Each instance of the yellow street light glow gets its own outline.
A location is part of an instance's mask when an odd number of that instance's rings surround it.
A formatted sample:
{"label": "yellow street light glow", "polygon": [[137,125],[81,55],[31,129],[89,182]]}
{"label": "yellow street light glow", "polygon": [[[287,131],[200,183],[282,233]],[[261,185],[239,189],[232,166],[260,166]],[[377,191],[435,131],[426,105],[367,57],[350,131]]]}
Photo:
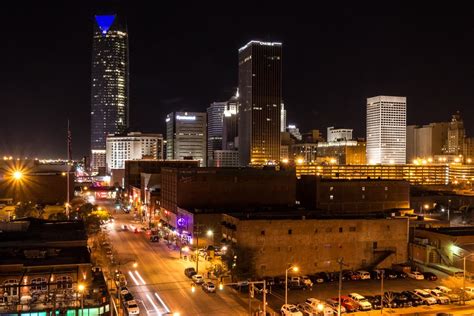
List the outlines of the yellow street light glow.
{"label": "yellow street light glow", "polygon": [[66,172],[62,172],[61,174],[62,176],[66,176]]}
{"label": "yellow street light glow", "polygon": [[88,189],[88,187],[86,186],[84,186],[83,190],[87,191]]}
{"label": "yellow street light glow", "polygon": [[219,290],[223,290],[224,286],[222,283],[219,283]]}
{"label": "yellow street light glow", "polygon": [[295,272],[298,272],[299,268],[295,266],[296,267],[294,267],[291,269]]}
{"label": "yellow street light glow", "polygon": [[297,158],[297,164],[303,164],[304,163],[304,159],[302,158]]}
{"label": "yellow street light glow", "polygon": [[179,312],[175,312],[174,311],[173,316],[180,316],[180,313]]}
{"label": "yellow street light glow", "polygon": [[324,305],[322,304],[318,304],[317,307],[318,311],[323,311],[324,307]]}
{"label": "yellow street light glow", "polygon": [[102,209],[101,205],[100,207],[99,205],[98,210],[101,211]]}
{"label": "yellow street light glow", "polygon": [[290,161],[286,158],[284,158],[283,160],[282,158],[282,163],[286,164]]}
{"label": "yellow street light glow", "polygon": [[210,237],[213,235],[213,231],[212,230],[208,230],[207,232],[207,236]]}
{"label": "yellow street light glow", "polygon": [[138,267],[138,263],[136,262],[134,262],[133,265],[134,268],[137,268]]}
{"label": "yellow street light glow", "polygon": [[78,286],[78,290],[81,292],[83,292],[85,288],[84,284],[79,284]]}
{"label": "yellow street light glow", "polygon": [[17,170],[13,172],[13,178],[16,180],[21,180],[23,176],[23,173],[19,170]]}
{"label": "yellow street light glow", "polygon": [[425,204],[424,207],[425,209],[429,209],[429,204]]}

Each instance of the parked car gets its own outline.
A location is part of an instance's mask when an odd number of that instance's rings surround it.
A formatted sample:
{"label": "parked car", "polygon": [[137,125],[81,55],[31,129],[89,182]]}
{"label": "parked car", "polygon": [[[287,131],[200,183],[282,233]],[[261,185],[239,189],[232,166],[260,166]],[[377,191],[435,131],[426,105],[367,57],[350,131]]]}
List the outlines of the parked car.
{"label": "parked car", "polygon": [[350,270],[346,270],[342,272],[343,281],[350,280],[360,280],[360,276],[352,271]]}
{"label": "parked car", "polygon": [[129,293],[129,291],[127,287],[124,287],[120,288],[120,293],[122,296],[128,293]]}
{"label": "parked car", "polygon": [[307,276],[303,276],[302,275],[301,280],[306,287],[312,287],[313,285],[313,283],[311,279]]}
{"label": "parked car", "polygon": [[300,289],[305,287],[305,285],[302,279],[298,276],[288,277],[288,287],[294,289]]}
{"label": "parked car", "polygon": [[313,283],[318,283],[318,284],[326,282],[325,281],[325,276],[322,272],[311,275],[309,277]]}
{"label": "parked car", "polygon": [[411,290],[409,291],[408,290],[400,292],[400,294],[405,296],[412,305],[414,307],[421,305],[425,304],[424,303],[422,299],[412,291]]}
{"label": "parked car", "polygon": [[157,235],[151,235],[150,237],[150,241],[153,242],[158,242],[160,241],[160,237]]}
{"label": "parked car", "polygon": [[123,224],[125,225],[122,225],[122,230],[124,230],[124,231],[129,229],[127,225]]}
{"label": "parked car", "polygon": [[467,295],[469,298],[474,298],[474,287],[467,287],[464,289],[462,289]]}
{"label": "parked car", "polygon": [[[369,272],[370,274],[370,278],[373,279],[380,280],[380,279],[382,276],[382,271],[384,270],[374,270]],[[384,279],[386,278],[385,273],[383,275]]]}
{"label": "parked car", "polygon": [[370,302],[363,296],[357,293],[350,293],[348,296],[355,301],[358,305],[359,309],[364,311],[371,310],[372,308],[372,306]]}
{"label": "parked car", "polygon": [[305,316],[317,316],[318,314],[312,307],[306,304],[302,303],[301,303],[297,305],[297,309]]}
{"label": "parked car", "polygon": [[202,275],[198,274],[194,274],[192,277],[193,282],[197,284],[202,284],[204,281],[204,279]]}
{"label": "parked car", "polygon": [[443,286],[438,286],[434,289],[436,289],[442,292],[449,298],[451,303],[455,303],[460,301],[461,297],[459,294],[455,293],[454,292],[454,291],[447,287]]}
{"label": "parked car", "polygon": [[215,293],[216,289],[216,288],[214,284],[215,283],[209,282],[204,282],[202,285],[202,289],[207,292],[210,293]]}
{"label": "parked car", "polygon": [[396,271],[397,275],[397,278],[406,279],[408,277],[407,273],[406,273],[402,271]]}
{"label": "parked car", "polygon": [[395,271],[391,269],[385,269],[384,272],[385,278],[390,279],[397,279],[398,277],[398,273]]}
{"label": "parked car", "polygon": [[128,302],[129,301],[134,300],[134,298],[132,294],[131,293],[127,293],[122,296],[124,302]]}
{"label": "parked car", "polygon": [[291,304],[284,304],[281,308],[281,314],[284,316],[303,316],[303,313],[300,311],[298,309],[295,305]]}
{"label": "parked car", "polygon": [[[339,303],[338,302],[338,298],[335,299],[328,299],[326,300],[326,304],[332,308],[336,313],[337,315]],[[341,303],[341,313],[346,313],[346,309]]]}
{"label": "parked car", "polygon": [[434,273],[430,272],[424,272],[423,275],[425,280],[434,281],[435,281],[439,278]]}
{"label": "parked car", "polygon": [[401,294],[407,297],[409,302],[411,302],[412,306],[414,307],[425,304],[424,303],[424,301],[417,295],[411,291],[402,291]]}
{"label": "parked car", "polygon": [[266,284],[267,286],[271,286],[275,285],[275,278],[273,277],[264,277],[265,282],[266,280]]}
{"label": "parked car", "polygon": [[363,280],[370,280],[371,278],[371,276],[369,272],[364,270],[358,270],[356,273],[362,281]]}
{"label": "parked car", "polygon": [[326,305],[323,301],[313,298],[309,298],[305,300],[305,305],[307,305],[311,307],[312,311],[318,315],[321,313],[326,316],[333,316],[334,310],[330,307]]}
{"label": "parked car", "polygon": [[365,297],[370,304],[372,305],[372,309],[377,310],[381,309],[382,305],[381,301],[380,296],[365,296]]}
{"label": "parked car", "polygon": [[189,267],[184,270],[184,274],[189,278],[191,278],[196,274],[197,274],[194,267]]}
{"label": "parked car", "polygon": [[431,290],[429,289],[425,289],[425,291],[432,295],[434,297],[435,297],[438,304],[448,304],[450,303],[450,299],[444,293],[439,290],[435,289]]}
{"label": "parked car", "polygon": [[411,307],[413,306],[413,302],[404,294],[399,292],[392,292],[392,294],[394,297],[394,301],[398,307]]}
{"label": "parked car", "polygon": [[408,272],[407,275],[410,278],[417,280],[423,280],[424,278],[423,274],[419,273],[421,272],[415,271],[410,271],[412,272]]}
{"label": "parked car", "polygon": [[140,312],[140,310],[136,301],[135,300],[131,300],[126,302],[126,308],[129,315],[138,315]]}
{"label": "parked car", "polygon": [[424,304],[427,305],[433,305],[437,303],[437,302],[436,298],[435,298],[427,292],[423,290],[419,289],[416,289],[412,292],[416,295],[421,298]]}
{"label": "parked car", "polygon": [[[358,310],[358,304],[354,300],[347,296],[341,296],[341,304],[344,308],[345,306],[346,311],[350,313],[350,312],[354,312]],[[338,298],[333,298],[333,300],[338,300]]]}

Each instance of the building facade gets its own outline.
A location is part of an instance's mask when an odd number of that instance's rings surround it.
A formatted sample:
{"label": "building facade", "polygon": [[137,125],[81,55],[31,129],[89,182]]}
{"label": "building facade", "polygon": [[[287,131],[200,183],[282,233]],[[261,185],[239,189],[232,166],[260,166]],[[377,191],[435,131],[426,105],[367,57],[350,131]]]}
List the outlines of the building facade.
{"label": "building facade", "polygon": [[239,114],[239,144],[240,162],[241,166],[272,164],[278,163],[280,156],[280,145],[282,89],[282,43],[270,42],[251,41],[239,49],[239,101],[240,105]]}
{"label": "building facade", "polygon": [[448,138],[446,152],[448,154],[462,154],[463,148],[464,140],[466,136],[463,121],[459,112],[455,113],[457,114],[452,115],[452,119],[450,123],[448,129]]}
{"label": "building facade", "polygon": [[406,164],[406,97],[386,96],[377,96],[367,99],[367,160],[369,164]]}
{"label": "building facade", "polygon": [[422,126],[407,126],[407,161],[411,162],[415,159],[419,158],[424,159],[432,158],[436,155],[442,155],[447,145],[449,123],[445,122],[437,122]]}
{"label": "building facade", "polygon": [[322,158],[326,157],[331,162],[342,165],[357,165],[366,164],[366,144],[364,141],[352,140],[340,140],[342,141],[325,142],[321,142],[317,143],[317,157]]}
{"label": "building facade", "polygon": [[213,102],[207,109],[207,165],[212,167],[214,158],[214,150],[223,150],[223,127],[224,113],[227,107],[227,102]]}
{"label": "building facade", "polygon": [[412,184],[435,185],[447,185],[450,181],[450,166],[456,165],[436,164],[424,164],[420,165],[416,164],[394,165],[338,165],[296,164],[296,173],[297,177],[304,175],[313,175],[320,176],[327,179],[376,179],[399,180],[406,180]]}
{"label": "building facade", "polygon": [[207,162],[207,132],[206,113],[194,112],[174,112],[167,115],[166,120],[166,132],[167,160],[199,160],[201,166],[205,166]]}
{"label": "building facade", "polygon": [[163,136],[160,134],[143,134],[139,132],[131,132],[131,133],[120,135],[109,135],[107,138],[106,150],[107,164],[107,168],[108,172],[113,169],[125,169],[125,160],[150,159],[163,159]]}
{"label": "building facade", "polygon": [[333,127],[328,127],[327,130],[327,142],[347,141],[353,139],[353,129],[346,129],[340,128],[336,129]]}
{"label": "building facade", "polygon": [[284,102],[282,102],[281,105],[281,117],[280,130],[281,132],[285,132],[285,130],[287,122],[287,112],[284,105]]}
{"label": "building facade", "polygon": [[97,171],[99,167],[105,167],[106,145],[106,138],[108,134],[124,133],[129,125],[129,103],[128,105],[129,80],[128,37],[125,25],[117,15],[95,15],[92,51],[91,116],[91,166],[93,171]]}
{"label": "building facade", "polygon": [[268,276],[279,276],[284,274],[286,268],[292,264],[297,265],[299,269],[298,273],[307,275],[322,271],[327,272],[339,271],[338,258],[344,257],[345,268],[356,270],[360,269],[391,268],[393,264],[404,263],[407,259],[408,229],[408,219],[397,219],[337,218],[337,217],[322,219],[306,217],[302,219],[279,217],[272,218],[268,215],[264,218],[255,218],[243,216],[234,216],[230,215],[222,215],[220,222],[222,227],[222,235],[217,235],[218,239],[233,240],[238,248],[245,249],[253,264],[254,273],[259,277]]}
{"label": "building facade", "polygon": [[238,151],[234,150],[215,150],[213,154],[214,156],[213,163],[212,167],[239,167],[239,155]]}
{"label": "building facade", "polygon": [[227,103],[224,112],[223,121],[222,150],[237,150],[238,148],[237,140],[238,134],[238,115],[239,105],[238,101],[239,95],[238,90],[236,95],[231,98]]}

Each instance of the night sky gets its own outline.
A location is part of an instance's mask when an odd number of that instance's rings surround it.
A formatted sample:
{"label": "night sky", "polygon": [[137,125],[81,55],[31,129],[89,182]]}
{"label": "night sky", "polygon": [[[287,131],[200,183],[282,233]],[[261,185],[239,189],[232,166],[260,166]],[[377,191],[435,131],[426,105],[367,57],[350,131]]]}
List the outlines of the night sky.
{"label": "night sky", "polygon": [[[130,49],[130,119],[132,130],[165,133],[165,113],[178,110],[204,111],[210,102],[227,100],[234,92],[237,85],[237,49],[252,39],[283,42],[283,95],[288,114],[288,123],[295,123],[303,131],[313,128],[325,129],[332,125],[355,129],[355,136],[365,137],[365,98],[379,94],[408,96],[408,124],[423,124],[435,121],[446,121],[454,111],[461,110],[470,136],[474,136],[474,13],[473,7],[442,7],[406,6],[384,1],[353,5],[305,7],[279,7],[270,5],[254,8],[252,4],[236,3],[213,15],[208,7],[187,7],[184,2],[175,7],[163,4],[158,7],[148,6],[147,0],[114,4],[127,19]],[[63,2],[36,1],[32,2],[18,2],[16,7],[3,7],[0,22],[2,33],[0,55],[3,64],[0,73],[0,106],[2,110],[0,129],[0,155],[48,157],[66,157],[66,118],[71,118],[74,159],[88,154],[90,134],[90,69],[93,14],[101,11],[104,5],[85,1]],[[81,3],[83,7],[74,7],[71,3]]]}

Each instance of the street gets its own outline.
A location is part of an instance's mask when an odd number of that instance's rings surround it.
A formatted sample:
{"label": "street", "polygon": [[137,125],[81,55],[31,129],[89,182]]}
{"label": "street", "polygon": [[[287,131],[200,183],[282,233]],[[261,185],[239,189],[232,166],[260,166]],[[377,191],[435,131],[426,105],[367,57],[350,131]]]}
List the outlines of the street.
{"label": "street", "polygon": [[[179,251],[169,249],[164,242],[150,242],[144,232],[135,233],[130,230],[122,231],[122,224],[138,226],[132,219],[132,215],[122,214],[114,214],[115,222],[109,230],[109,238],[119,257],[126,258],[136,258],[121,265],[120,270],[127,275],[129,291],[139,299],[141,314],[159,315],[166,312],[179,313],[183,315],[248,315],[246,303],[229,290],[219,291],[215,293],[206,293],[197,285],[195,293],[191,291],[191,280],[184,275],[184,268],[189,267],[194,267],[194,263],[179,258]],[[200,272],[203,276],[204,262],[200,266]],[[133,261],[137,262],[137,268],[133,268]]]}

